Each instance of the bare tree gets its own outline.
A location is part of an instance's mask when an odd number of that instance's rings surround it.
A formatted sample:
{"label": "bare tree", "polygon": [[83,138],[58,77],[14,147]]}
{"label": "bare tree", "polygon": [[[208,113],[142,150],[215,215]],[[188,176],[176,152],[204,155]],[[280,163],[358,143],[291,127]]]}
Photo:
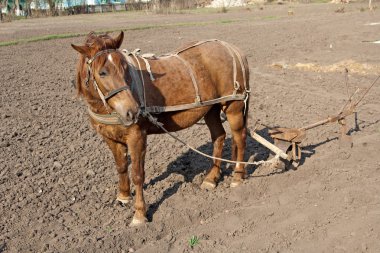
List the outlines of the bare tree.
{"label": "bare tree", "polygon": [[32,0],[26,0],[25,3],[25,7],[24,9],[26,17],[28,17],[32,15],[31,8],[31,6]]}
{"label": "bare tree", "polygon": [[55,0],[47,0],[47,1],[49,5],[50,15],[53,16],[55,12]]}
{"label": "bare tree", "polygon": [[4,21],[3,20],[2,7],[3,9],[3,1],[0,0],[0,22]]}
{"label": "bare tree", "polygon": [[15,0],[14,3],[15,7],[14,5],[14,13],[15,15],[19,15],[20,10],[19,5],[19,0]]}
{"label": "bare tree", "polygon": [[0,22],[2,22],[4,18],[3,16],[2,9],[5,8],[6,8],[7,12],[8,10],[8,0],[0,0]]}

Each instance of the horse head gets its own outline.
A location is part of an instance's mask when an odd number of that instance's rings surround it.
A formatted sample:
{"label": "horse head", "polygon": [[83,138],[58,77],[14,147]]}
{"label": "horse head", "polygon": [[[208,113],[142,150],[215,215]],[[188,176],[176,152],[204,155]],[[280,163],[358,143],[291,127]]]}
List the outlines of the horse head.
{"label": "horse head", "polygon": [[119,50],[125,34],[122,31],[117,37],[113,38],[107,34],[103,35],[96,35],[92,32],[86,37],[85,46],[71,45],[74,49],[80,53],[81,57],[78,65],[77,74],[77,87],[79,95],[83,95],[91,107],[99,106],[101,100],[104,106],[108,112],[116,111],[123,122],[127,126],[137,122],[139,111],[139,105],[132,93],[131,88],[131,82],[128,70],[128,64],[123,54]]}

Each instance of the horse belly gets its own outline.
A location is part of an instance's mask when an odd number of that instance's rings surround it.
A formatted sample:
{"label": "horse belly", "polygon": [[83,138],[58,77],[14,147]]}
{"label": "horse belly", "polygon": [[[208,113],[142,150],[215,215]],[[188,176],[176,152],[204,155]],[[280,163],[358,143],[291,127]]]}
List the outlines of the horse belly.
{"label": "horse belly", "polygon": [[[173,132],[188,128],[196,123],[210,110],[211,106],[205,106],[197,108],[182,111],[162,113],[156,116],[159,122],[162,123],[165,129],[170,132]],[[155,126],[153,126],[148,129],[148,134],[153,134],[164,133],[164,131],[160,129]]]}

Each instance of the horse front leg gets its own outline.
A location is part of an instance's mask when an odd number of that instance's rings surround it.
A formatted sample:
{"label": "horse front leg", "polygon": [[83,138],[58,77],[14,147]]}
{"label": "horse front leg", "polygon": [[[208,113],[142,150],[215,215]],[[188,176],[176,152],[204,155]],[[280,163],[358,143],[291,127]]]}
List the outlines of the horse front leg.
{"label": "horse front leg", "polygon": [[145,178],[145,173],[144,168],[146,149],[146,142],[147,136],[145,132],[138,129],[128,136],[128,141],[127,141],[130,151],[131,158],[132,164],[132,180],[135,186],[135,213],[132,221],[129,226],[136,226],[144,224],[147,220],[146,215],[146,206],[143,194],[143,186]]}
{"label": "horse front leg", "polygon": [[128,163],[127,152],[128,150],[126,145],[121,143],[116,142],[108,138],[104,137],[104,139],[111,150],[115,159],[116,167],[119,177],[119,191],[117,196],[117,200],[125,204],[130,202],[132,198],[131,196],[130,189],[130,182],[128,172]]}

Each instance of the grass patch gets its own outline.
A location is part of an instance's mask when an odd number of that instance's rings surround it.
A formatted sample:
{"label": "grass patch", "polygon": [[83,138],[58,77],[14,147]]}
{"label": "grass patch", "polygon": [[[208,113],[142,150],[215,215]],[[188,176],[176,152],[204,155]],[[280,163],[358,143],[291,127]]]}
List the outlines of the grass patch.
{"label": "grass patch", "polygon": [[266,20],[275,20],[280,18],[277,16],[264,16],[263,19]]}
{"label": "grass patch", "polygon": [[236,22],[236,20],[221,20],[220,23],[223,24],[227,24]]}
{"label": "grass patch", "polygon": [[332,1],[330,0],[311,0],[310,3],[329,3]]}
{"label": "grass patch", "polygon": [[[242,20],[216,20],[218,21],[202,22],[196,22],[180,23],[164,24],[154,25],[150,24],[132,27],[123,29],[121,28],[115,29],[99,30],[95,31],[96,34],[100,34],[121,31],[135,31],[151,29],[160,28],[180,27],[195,26],[201,26],[213,24],[228,24],[241,21]],[[24,43],[36,42],[49,40],[60,39],[79,37],[87,35],[87,33],[67,33],[63,34],[56,34],[39,36],[14,40],[10,41],[6,41],[0,42],[0,47],[16,45]]]}
{"label": "grass patch", "polygon": [[199,239],[198,237],[193,235],[189,240],[189,244],[190,248],[192,248],[199,244]]}
{"label": "grass patch", "polygon": [[69,33],[67,34],[55,34],[49,35],[39,36],[23,39],[19,39],[17,40],[0,42],[0,47],[6,46],[17,45],[17,44],[33,42],[51,40],[57,39],[70,38],[83,36],[86,34],[78,33]]}

